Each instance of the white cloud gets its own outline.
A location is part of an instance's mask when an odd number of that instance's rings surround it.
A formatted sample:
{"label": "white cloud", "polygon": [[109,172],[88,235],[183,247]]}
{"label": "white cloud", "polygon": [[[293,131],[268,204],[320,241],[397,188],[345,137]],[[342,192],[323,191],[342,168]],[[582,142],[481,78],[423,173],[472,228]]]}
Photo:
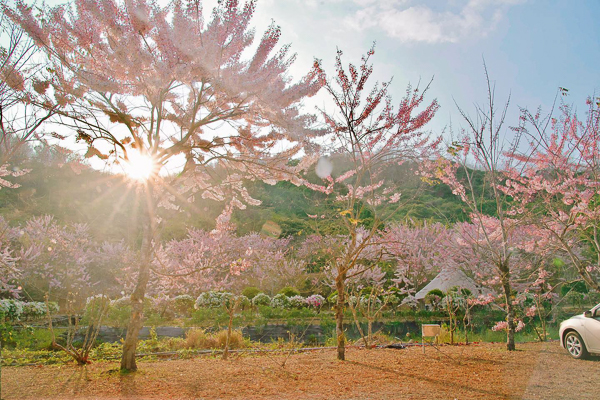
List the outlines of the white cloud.
{"label": "white cloud", "polygon": [[427,5],[415,4],[415,1],[399,0],[386,0],[382,1],[368,0],[354,0],[355,4],[359,7],[354,14],[345,19],[346,24],[353,29],[360,30],[372,28],[378,28],[386,32],[389,36],[405,42],[425,42],[429,43],[458,42],[462,39],[477,36],[485,36],[492,31],[502,22],[507,9],[512,6],[523,2],[525,0],[484,0],[454,1],[450,3],[459,3],[459,11],[433,9]]}

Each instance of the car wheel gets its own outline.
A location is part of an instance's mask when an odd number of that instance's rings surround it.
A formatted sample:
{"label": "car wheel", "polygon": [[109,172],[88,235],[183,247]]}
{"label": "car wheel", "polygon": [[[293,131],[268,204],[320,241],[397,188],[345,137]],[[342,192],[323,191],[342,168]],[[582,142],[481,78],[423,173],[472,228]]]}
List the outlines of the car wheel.
{"label": "car wheel", "polygon": [[588,356],[588,352],[584,343],[581,337],[578,333],[574,331],[569,331],[565,337],[565,347],[571,356],[576,359],[583,359]]}

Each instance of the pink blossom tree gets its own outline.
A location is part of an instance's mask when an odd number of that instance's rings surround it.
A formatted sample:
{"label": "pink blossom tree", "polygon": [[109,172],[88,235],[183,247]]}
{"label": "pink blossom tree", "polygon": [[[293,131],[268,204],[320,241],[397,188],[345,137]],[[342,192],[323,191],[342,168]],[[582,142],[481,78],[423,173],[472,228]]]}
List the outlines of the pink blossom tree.
{"label": "pink blossom tree", "polygon": [[[20,228],[18,240],[21,254],[19,264],[21,272],[21,280],[28,283],[41,293],[49,293],[52,299],[65,300],[70,294],[80,301],[86,297],[92,283],[90,279],[90,268],[94,255],[94,243],[87,226],[82,224],[75,224],[71,226],[60,225],[49,216],[30,219]],[[30,253],[29,257],[23,254]]]}
{"label": "pink blossom tree", "polygon": [[62,225],[50,216],[32,218],[20,225],[10,226],[4,219],[0,218],[0,269],[2,273],[0,279],[0,292],[16,297],[24,295],[30,298],[35,298],[39,301],[46,297],[65,304],[68,297],[75,307],[83,305],[85,298],[96,294],[115,295],[121,290],[121,282],[118,278],[125,269],[135,262],[136,254],[122,242],[110,242],[98,243],[91,234],[87,225],[81,224]]}
{"label": "pink blossom tree", "polygon": [[387,227],[382,235],[382,246],[387,256],[395,265],[395,275],[394,280],[403,294],[414,296],[418,288],[434,276],[443,268],[451,268],[455,267],[453,254],[448,244],[452,239],[452,233],[441,224],[425,224],[421,226],[410,226],[406,224],[394,224]]}
{"label": "pink blossom tree", "polygon": [[12,244],[19,235],[19,230],[10,226],[4,218],[0,217],[0,295],[14,297],[18,297],[20,292],[19,281],[21,274],[18,264],[21,256],[33,257],[37,254],[35,250],[24,251],[23,254],[19,254]]}
{"label": "pink blossom tree", "polygon": [[239,237],[230,231],[217,231],[209,232],[201,230],[190,229],[186,238],[179,240],[173,240],[157,248],[155,258],[151,268],[155,273],[151,285],[151,290],[160,293],[179,294],[183,292],[195,294],[211,290],[232,290],[237,291],[250,284],[257,284],[263,287],[270,286],[272,290],[284,286],[288,279],[295,280],[304,275],[304,263],[291,260],[289,256],[289,239],[278,239],[267,237],[261,237],[257,234],[250,234]]}
{"label": "pink blossom tree", "polygon": [[[285,179],[301,184],[297,174],[314,160],[308,155],[299,165],[291,167],[289,162],[317,132],[310,128],[314,118],[299,113],[300,100],[317,92],[321,85],[313,71],[292,85],[288,72],[295,57],[289,54],[289,45],[276,50],[280,35],[280,28],[273,24],[266,31],[252,54],[250,50],[255,32],[248,27],[257,4],[255,0],[241,4],[236,0],[221,1],[207,19],[199,0],[175,1],[164,6],[148,0],[100,1],[77,0],[74,4],[45,10],[44,18],[35,17],[30,8],[20,0],[6,13],[23,28],[48,57],[50,86],[57,103],[61,105],[60,122],[74,131],[78,140],[88,146],[87,157],[97,157],[121,164],[146,181],[139,189],[144,193],[145,221],[137,283],[132,294],[132,315],[123,349],[122,370],[136,370],[135,351],[142,322],[143,302],[153,258],[153,247],[159,227],[154,215],[157,204],[174,208],[174,201],[195,196],[229,202],[217,224],[217,229],[227,225],[233,209],[259,203],[249,196],[243,185],[243,179],[259,179],[272,184]],[[159,173],[167,164],[178,162],[185,165],[174,181]],[[275,146],[285,140],[288,146]],[[217,163],[221,168],[210,168]]]}
{"label": "pink blossom tree", "polygon": [[[507,318],[507,350],[515,350],[514,334],[515,330],[511,280],[511,271],[514,267],[516,249],[511,246],[511,240],[519,226],[519,221],[511,210],[511,197],[500,188],[505,178],[505,171],[512,168],[511,159],[505,157],[505,153],[515,147],[518,143],[508,143],[504,141],[503,129],[508,102],[499,110],[496,105],[494,94],[495,88],[491,85],[486,67],[485,71],[488,85],[488,101],[486,105],[477,107],[475,117],[469,116],[466,112],[459,108],[467,127],[462,132],[460,137],[448,147],[448,155],[428,164],[430,170],[425,175],[436,179],[448,185],[455,195],[459,196],[469,213],[472,224],[471,235],[463,237],[477,246],[473,249],[479,254],[485,255],[501,282]],[[483,184],[479,192],[474,182],[476,174],[483,174]]]}
{"label": "pink blossom tree", "polygon": [[[27,145],[41,136],[40,128],[54,113],[59,107],[37,91],[48,83],[38,80],[35,76],[42,66],[36,63],[37,48],[31,39],[26,36],[23,30],[6,16],[7,2],[2,0],[0,6],[2,13],[0,17],[0,40],[4,45],[0,46],[0,187],[14,188],[19,187],[19,183],[13,182],[11,178],[19,177],[28,171],[19,165],[26,156]],[[48,102],[46,107],[39,107],[39,102]]]}
{"label": "pink blossom tree", "polygon": [[526,109],[522,110],[521,122],[516,131],[527,139],[530,147],[526,153],[518,152],[516,148],[510,155],[515,161],[516,167],[510,170],[508,178],[504,183],[503,190],[515,198],[522,210],[529,210],[533,217],[529,220],[541,230],[540,239],[544,240],[548,248],[564,254],[574,267],[583,281],[596,291],[600,291],[600,210],[597,205],[600,191],[600,99],[589,98],[587,113],[584,119],[579,118],[571,106],[562,104],[556,117],[551,113],[544,117],[540,110],[533,114]]}
{"label": "pink blossom tree", "polygon": [[[349,271],[356,267],[364,252],[373,245],[380,229],[394,212],[386,213],[384,205],[399,203],[402,194],[385,185],[383,174],[390,166],[421,157],[437,143],[430,141],[428,136],[422,129],[433,117],[439,106],[435,100],[420,110],[427,88],[423,91],[409,87],[399,106],[395,109],[388,91],[390,81],[367,88],[373,69],[370,59],[374,52],[374,46],[363,56],[359,67],[349,63],[346,68],[342,62],[342,51],[338,50],[335,65],[335,73],[329,77],[322,68],[319,60],[315,62],[318,77],[336,107],[333,112],[320,111],[330,132],[331,146],[325,150],[331,156],[341,156],[350,161],[350,166],[336,177],[332,177],[333,165],[324,157],[317,166],[317,174],[324,180],[323,184],[305,183],[308,187],[328,195],[335,201],[340,212],[326,216],[330,220],[339,221],[340,231],[345,238],[343,241],[345,248],[337,257],[330,258],[330,266],[335,272],[335,282],[338,295],[336,310],[337,355],[339,360],[345,360],[345,341],[343,325],[343,312],[345,305],[345,284]],[[368,211],[372,217],[367,223],[365,215]]]}
{"label": "pink blossom tree", "polygon": [[[517,316],[520,312],[517,297],[528,290],[537,271],[543,266],[539,260],[541,250],[535,241],[535,227],[525,225],[519,220],[509,219],[505,221],[506,236],[501,235],[502,229],[498,218],[483,215],[479,218],[471,215],[471,219],[479,220],[481,224],[474,222],[465,222],[454,225],[454,239],[450,246],[456,266],[460,268],[491,293],[503,293],[493,301],[504,309],[508,308],[507,301],[511,302],[513,326],[518,322]],[[507,297],[504,291],[506,282],[498,265],[498,254],[502,254],[502,247],[509,249],[511,271],[507,278],[511,289],[511,295]],[[508,329],[508,319],[505,325]],[[489,295],[485,298],[490,300]]]}

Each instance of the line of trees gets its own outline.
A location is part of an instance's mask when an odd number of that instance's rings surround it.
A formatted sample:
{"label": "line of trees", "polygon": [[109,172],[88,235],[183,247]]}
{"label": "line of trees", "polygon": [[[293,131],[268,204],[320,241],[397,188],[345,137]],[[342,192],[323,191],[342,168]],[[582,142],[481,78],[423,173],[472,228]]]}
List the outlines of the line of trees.
{"label": "line of trees", "polygon": [[[287,45],[279,47],[280,27],[271,24],[253,49],[255,31],[249,27],[257,2],[223,1],[206,17],[199,0],[176,1],[164,7],[145,0],[82,2],[38,10],[18,0],[12,5],[2,3],[3,33],[11,36],[9,47],[1,52],[3,84],[0,88],[2,132],[1,187],[10,188],[16,185],[2,177],[16,178],[24,172],[10,163],[23,145],[34,138],[73,139],[86,146],[86,157],[101,159],[113,167],[129,165],[134,158],[146,158],[151,172],[145,181],[132,183],[139,198],[141,233],[136,249],[124,246],[118,251],[133,253],[124,263],[122,284],[131,291],[132,314],[123,348],[122,370],[136,370],[135,351],[143,319],[143,300],[149,290],[167,291],[191,285],[225,287],[239,285],[246,273],[259,285],[272,284],[274,274],[283,281],[306,271],[306,265],[316,262],[331,274],[338,296],[336,314],[339,359],[345,359],[343,316],[347,283],[391,260],[396,266],[393,282],[409,296],[439,267],[463,268],[482,283],[500,286],[506,313],[507,349],[514,350],[516,295],[524,283],[544,293],[550,262],[559,256],[575,269],[588,286],[599,291],[600,247],[597,230],[599,101],[590,98],[587,117],[581,121],[566,104],[545,118],[523,109],[514,142],[504,142],[506,103],[499,111],[490,85],[487,105],[477,109],[474,118],[460,108],[466,126],[456,141],[446,145],[423,130],[439,108],[437,101],[425,102],[425,89],[409,87],[396,109],[389,93],[390,81],[370,86],[372,47],[358,65],[344,65],[339,50],[332,75],[326,73],[319,59],[305,76],[293,84],[288,75],[294,58]],[[89,266],[112,252],[92,244],[84,226],[60,227],[49,218],[32,220],[26,225],[28,244],[7,225],[2,238],[2,267],[15,273],[2,281],[6,291],[16,293],[15,281],[59,266],[67,272],[47,284],[68,291],[93,279]],[[233,211],[261,204],[250,195],[244,183],[258,180],[271,184],[284,180],[316,191],[331,207],[323,215],[309,215],[319,235],[306,238],[299,251],[290,251],[289,239],[265,239],[255,235],[238,238],[231,234]],[[385,177],[391,166],[409,162],[419,167],[424,181],[445,183],[459,196],[471,220],[453,227],[391,225],[395,211],[406,199]],[[213,232],[189,230],[188,237],[163,244],[157,208],[175,209],[199,196],[223,204]],[[315,115],[305,113],[301,102],[323,88],[333,105]],[[349,162],[343,170],[335,172],[331,160],[342,153]],[[42,135],[45,121],[58,125],[63,133]],[[304,174],[314,164],[321,182],[307,180]],[[163,173],[174,162],[183,166],[174,176]],[[335,232],[319,232],[321,220],[329,221]],[[480,175],[485,182],[474,184]]]}

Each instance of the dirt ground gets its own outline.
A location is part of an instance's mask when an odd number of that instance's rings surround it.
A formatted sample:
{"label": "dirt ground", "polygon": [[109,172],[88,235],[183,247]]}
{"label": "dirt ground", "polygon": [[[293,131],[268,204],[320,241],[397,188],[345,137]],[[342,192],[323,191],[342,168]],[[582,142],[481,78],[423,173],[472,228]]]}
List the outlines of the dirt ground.
{"label": "dirt ground", "polygon": [[348,349],[346,362],[336,362],[334,350],[323,350],[292,355],[282,367],[285,355],[235,356],[226,361],[207,357],[188,360],[172,360],[139,363],[139,372],[125,375],[119,374],[117,362],[98,362],[82,368],[72,365],[32,367],[3,367],[1,373],[1,399],[155,399],[523,399],[598,399],[600,391],[598,376],[600,364],[599,360],[580,361],[571,359],[557,342],[522,344],[516,352],[506,352],[502,344],[487,344],[464,346],[443,346],[439,351],[428,347],[424,355],[421,348],[413,347],[401,350],[381,349]]}

